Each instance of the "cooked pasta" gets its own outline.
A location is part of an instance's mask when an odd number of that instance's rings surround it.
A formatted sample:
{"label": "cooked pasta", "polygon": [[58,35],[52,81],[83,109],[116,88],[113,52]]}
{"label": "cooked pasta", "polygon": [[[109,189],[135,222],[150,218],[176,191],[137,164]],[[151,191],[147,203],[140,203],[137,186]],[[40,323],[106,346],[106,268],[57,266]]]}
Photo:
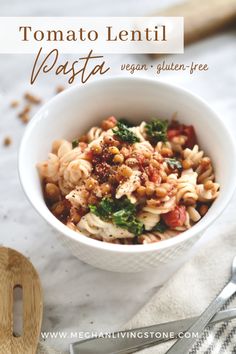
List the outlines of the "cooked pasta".
{"label": "cooked pasta", "polygon": [[143,223],[144,227],[145,230],[148,231],[152,230],[160,220],[160,214],[156,214],[149,211],[142,211],[137,215],[137,219]]}
{"label": "cooked pasta", "polygon": [[81,218],[80,222],[78,224],[79,229],[84,232],[89,234],[95,235],[99,234],[101,236],[106,240],[108,239],[121,238],[132,238],[135,236],[127,230],[126,230],[122,228],[118,227],[112,223],[106,222],[94,214],[90,212],[89,212]]}
{"label": "cooked pasta", "polygon": [[142,122],[139,126],[131,127],[130,126],[130,131],[131,131],[139,138],[140,142],[145,142],[146,140],[146,135],[145,128],[146,122]]}
{"label": "cooked pasta", "polygon": [[101,137],[100,136],[103,134],[103,130],[101,128],[97,127],[92,127],[87,134],[88,142],[92,142],[97,139]]}
{"label": "cooked pasta", "polygon": [[183,158],[189,162],[190,162],[190,166],[194,169],[199,166],[199,165],[202,160],[204,153],[203,151],[199,150],[199,149],[198,145],[195,145],[192,150],[188,148],[184,149],[183,154]]}
{"label": "cooked pasta", "polygon": [[47,160],[38,164],[38,168],[42,183],[46,203],[54,215],[80,237],[80,232],[96,240],[122,245],[155,243],[174,237],[195,225],[207,212],[211,205],[218,196],[220,187],[215,180],[215,175],[211,159],[198,147],[194,126],[187,126],[175,121],[169,122],[157,119],[147,122],[143,122],[137,126],[132,126],[124,119],[118,120],[114,117],[109,117],[102,122],[100,126],[92,127],[86,134],[71,141],[63,140],[54,141]]}
{"label": "cooked pasta", "polygon": [[177,189],[176,200],[178,204],[182,200],[186,205],[193,204],[197,201],[198,197],[198,195],[196,189],[197,177],[197,173],[192,170],[193,169],[187,169],[189,170],[184,170],[181,174],[180,178],[177,181]]}
{"label": "cooked pasta", "polygon": [[52,153],[50,153],[48,157],[48,160],[43,162],[38,165],[40,175],[42,176],[49,181],[57,182],[59,177],[59,168],[60,164],[58,156]]}
{"label": "cooked pasta", "polygon": [[167,230],[163,232],[159,232],[155,231],[151,233],[152,232],[148,232],[143,234],[138,237],[140,242],[140,243],[145,244],[153,243],[168,239],[173,237],[180,233],[182,233],[175,230]]}

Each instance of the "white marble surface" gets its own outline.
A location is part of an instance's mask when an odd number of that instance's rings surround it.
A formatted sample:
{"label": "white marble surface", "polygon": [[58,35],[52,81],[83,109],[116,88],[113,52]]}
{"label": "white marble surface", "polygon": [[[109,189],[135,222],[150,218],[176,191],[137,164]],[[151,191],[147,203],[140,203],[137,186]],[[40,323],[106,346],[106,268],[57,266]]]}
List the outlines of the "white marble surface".
{"label": "white marble surface", "polygon": [[[121,326],[135,314],[142,305],[146,303],[157,290],[158,286],[169,277],[173,270],[168,269],[162,276],[157,278],[156,274],[115,274],[92,268],[76,259],[58,243],[56,234],[36,213],[26,199],[21,188],[17,172],[17,151],[25,128],[16,116],[16,112],[8,106],[11,100],[21,98],[23,93],[28,89],[40,95],[45,101],[52,97],[57,84],[63,83],[63,79],[53,77],[41,78],[31,90],[28,83],[33,60],[32,56],[22,55],[1,55],[0,60],[0,143],[7,134],[13,138],[13,144],[7,148],[0,146],[0,218],[1,222],[0,243],[6,246],[13,247],[29,257],[39,272],[44,290],[44,310],[43,331],[71,331],[114,330]],[[230,129],[235,130],[235,121],[236,101],[235,97],[236,77],[236,52],[235,29],[224,33],[187,48],[184,55],[169,56],[166,61],[189,63],[192,61],[209,64],[209,72],[197,73],[191,76],[187,73],[166,72],[155,78],[182,85],[205,98],[220,115]],[[126,15],[143,15],[156,9],[158,5],[152,0],[141,1],[137,0],[124,1],[90,0],[64,2],[60,1],[13,1],[1,0],[0,16],[8,16],[31,15],[35,16],[64,15],[93,16]],[[118,70],[122,62],[150,62],[150,58],[143,56],[123,56],[107,57],[112,66],[111,75],[125,75]],[[230,222],[230,212],[232,205],[225,212],[224,218],[220,219],[212,226],[211,235],[225,222]],[[57,348],[66,349],[69,340],[58,339],[49,341]],[[159,7],[175,1],[163,1]],[[134,75],[144,75],[142,72]],[[152,60],[153,65],[158,61]],[[207,234],[202,241],[207,238]]]}

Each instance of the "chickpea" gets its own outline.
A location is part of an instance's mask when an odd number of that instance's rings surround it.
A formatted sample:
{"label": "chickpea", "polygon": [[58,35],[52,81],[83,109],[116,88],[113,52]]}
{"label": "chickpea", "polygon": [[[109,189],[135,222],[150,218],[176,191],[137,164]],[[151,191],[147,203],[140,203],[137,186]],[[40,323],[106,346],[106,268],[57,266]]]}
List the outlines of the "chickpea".
{"label": "chickpea", "polygon": [[88,198],[87,200],[88,204],[92,204],[92,205],[97,203],[97,197],[91,194]]}
{"label": "chickpea", "polygon": [[172,139],[173,143],[182,145],[185,144],[187,138],[185,136],[181,135],[179,136],[177,136]]}
{"label": "chickpea", "polygon": [[99,155],[102,153],[102,149],[101,145],[97,144],[95,144],[91,147],[91,151],[92,150],[94,154]]}
{"label": "chickpea", "polygon": [[147,201],[147,205],[150,207],[154,207],[154,208],[159,206],[161,203],[161,201],[159,200],[153,199],[151,199]]}
{"label": "chickpea", "polygon": [[160,169],[159,173],[163,181],[166,181],[167,179],[167,175],[165,171],[161,170]]}
{"label": "chickpea", "polygon": [[184,168],[185,170],[191,168],[193,164],[191,160],[190,159],[186,159],[182,161],[183,170]]}
{"label": "chickpea", "polygon": [[204,216],[207,212],[209,208],[206,204],[202,204],[199,209],[199,212],[201,216]]}
{"label": "chickpea", "polygon": [[149,166],[150,162],[146,157],[142,162],[142,164],[144,167],[147,166],[145,167]]}
{"label": "chickpea", "polygon": [[171,157],[173,154],[172,150],[170,148],[164,147],[163,147],[160,152],[161,152],[161,155],[167,157]]}
{"label": "chickpea", "polygon": [[154,189],[150,187],[146,187],[146,195],[149,197],[153,195],[154,193]]}
{"label": "chickpea", "polygon": [[145,151],[144,150],[143,155],[146,159],[150,159],[152,155],[151,152],[147,151]]}
{"label": "chickpea", "polygon": [[55,140],[52,145],[52,153],[57,154],[59,149],[62,144],[63,141],[61,140]]}
{"label": "chickpea", "polygon": [[97,181],[96,180],[92,178],[88,178],[85,183],[86,189],[90,191],[94,189],[97,184]]}
{"label": "chickpea", "polygon": [[151,158],[150,163],[154,168],[158,168],[159,166],[159,164],[157,160],[153,159],[152,160]]}
{"label": "chickpea", "polygon": [[102,129],[106,131],[115,127],[117,123],[117,121],[115,117],[112,116],[108,118],[104,120],[103,120],[101,125]]}
{"label": "chickpea", "polygon": [[162,198],[167,196],[167,190],[165,188],[161,187],[157,187],[155,191],[157,197],[158,197]]}
{"label": "chickpea", "polygon": [[25,124],[27,124],[28,123],[30,119],[29,114],[26,114],[26,113],[21,116],[21,121]]}
{"label": "chickpea", "polygon": [[51,210],[53,214],[57,217],[60,217],[65,211],[65,206],[63,202],[57,202],[57,203],[53,205]]}
{"label": "chickpea", "polygon": [[82,198],[87,199],[88,199],[89,195],[89,192],[86,190],[82,190],[80,193]]}
{"label": "chickpea", "polygon": [[204,157],[201,161],[201,163],[200,163],[203,168],[207,168],[211,163],[211,161],[209,157]]}
{"label": "chickpea", "polygon": [[207,190],[209,190],[213,188],[214,187],[214,183],[210,180],[206,181],[204,184],[204,188]]}
{"label": "chickpea", "polygon": [[189,206],[194,205],[195,205],[196,201],[196,200],[190,197],[191,198],[187,198],[185,201],[185,204]]}
{"label": "chickpea", "polygon": [[141,186],[137,188],[137,193],[140,197],[144,197],[146,194],[146,188],[143,186]]}
{"label": "chickpea", "polygon": [[146,195],[149,197],[153,195],[155,191],[155,187],[154,183],[149,182],[149,183],[146,184]]}
{"label": "chickpea", "polygon": [[7,146],[11,145],[12,141],[10,137],[5,137],[3,143],[4,146]]}
{"label": "chickpea", "polygon": [[70,216],[73,222],[76,224],[80,221],[81,217],[82,217],[79,212],[78,209],[74,208],[71,208],[70,212]]}
{"label": "chickpea", "polygon": [[110,146],[108,150],[110,153],[114,155],[119,154],[120,151],[119,150],[116,146]]}
{"label": "chickpea", "polygon": [[87,143],[83,142],[79,142],[79,147],[80,147],[83,152],[88,145]]}
{"label": "chickpea", "polygon": [[171,189],[171,185],[168,183],[162,183],[162,186],[161,187],[168,191]]}
{"label": "chickpea", "polygon": [[132,169],[129,167],[125,165],[122,165],[119,169],[119,171],[118,171],[121,175],[122,176],[127,178],[131,176],[132,174]]}
{"label": "chickpea", "polygon": [[105,183],[101,185],[100,188],[102,194],[104,195],[109,194],[111,190],[111,186],[109,184]]}
{"label": "chickpea", "polygon": [[113,162],[116,163],[120,164],[124,162],[124,156],[121,154],[116,154],[113,159]]}
{"label": "chickpea", "polygon": [[60,200],[60,191],[58,187],[58,186],[53,183],[47,183],[45,187],[45,197],[51,202],[56,202]]}
{"label": "chickpea", "polygon": [[19,106],[20,102],[17,100],[13,100],[10,105],[12,108],[15,108]]}
{"label": "chickpea", "polygon": [[121,179],[121,175],[120,177],[119,173],[115,173],[117,174],[113,174],[109,176],[108,181],[111,185],[112,185],[116,184],[117,180],[119,182]]}
{"label": "chickpea", "polygon": [[104,139],[104,143],[108,145],[116,145],[116,142],[112,136],[105,136]]}
{"label": "chickpea", "polygon": [[79,142],[83,142],[88,143],[88,136],[87,135],[83,135],[79,138]]}
{"label": "chickpea", "polygon": [[137,165],[138,165],[138,160],[135,158],[128,158],[125,162],[128,166],[133,167]]}
{"label": "chickpea", "polygon": [[120,152],[126,159],[130,154],[130,152],[128,148],[124,147],[122,147],[120,151]]}

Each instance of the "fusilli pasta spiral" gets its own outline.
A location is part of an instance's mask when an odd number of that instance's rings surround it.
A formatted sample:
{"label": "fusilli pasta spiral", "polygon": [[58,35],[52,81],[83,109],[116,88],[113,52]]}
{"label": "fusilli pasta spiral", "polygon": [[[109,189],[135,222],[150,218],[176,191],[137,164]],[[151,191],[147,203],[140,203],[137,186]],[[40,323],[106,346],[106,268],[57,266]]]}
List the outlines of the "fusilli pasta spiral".
{"label": "fusilli pasta spiral", "polygon": [[197,173],[195,172],[191,169],[182,172],[181,176],[177,181],[177,190],[176,199],[178,204],[181,200],[189,205],[189,204],[193,204],[197,201],[198,197],[198,195],[196,191]]}
{"label": "fusilli pasta spiral", "polygon": [[195,169],[200,163],[203,157],[204,153],[203,151],[199,150],[198,144],[193,147],[193,149],[186,148],[183,152],[183,155],[184,159],[188,159],[192,164],[192,168]]}
{"label": "fusilli pasta spiral", "polygon": [[96,235],[101,235],[104,240],[108,239],[125,238],[132,238],[135,236],[126,230],[118,227],[111,223],[110,223],[103,221],[98,217],[90,212],[83,216],[78,224],[79,229],[84,232],[89,234]]}
{"label": "fusilli pasta spiral", "polygon": [[131,132],[132,131],[139,139],[141,143],[142,142],[146,141],[146,135],[145,130],[146,122],[142,122],[139,126],[129,128]]}

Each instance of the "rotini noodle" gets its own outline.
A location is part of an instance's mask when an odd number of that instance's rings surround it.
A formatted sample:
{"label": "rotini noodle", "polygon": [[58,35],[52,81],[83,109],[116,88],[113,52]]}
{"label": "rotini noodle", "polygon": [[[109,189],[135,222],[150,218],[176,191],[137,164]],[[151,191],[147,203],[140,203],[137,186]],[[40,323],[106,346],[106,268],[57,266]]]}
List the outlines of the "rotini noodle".
{"label": "rotini noodle", "polygon": [[219,194],[219,189],[220,185],[217,183],[212,183],[212,188],[210,189],[206,189],[203,184],[197,185],[197,188],[198,198],[200,202],[211,202],[217,198]]}
{"label": "rotini noodle", "polygon": [[135,127],[131,127],[130,130],[131,131],[139,138],[140,142],[142,142],[146,141],[146,135],[145,130],[146,122],[142,122],[139,126]]}
{"label": "rotini noodle", "polygon": [[160,214],[157,214],[151,213],[147,211],[143,211],[138,214],[137,219],[141,221],[143,223],[145,230],[149,231],[153,229],[155,226],[160,220]]}
{"label": "rotini noodle", "polygon": [[168,230],[162,233],[156,231],[151,233],[152,232],[148,232],[139,236],[140,243],[145,244],[153,243],[162,241],[173,237],[181,233],[181,232],[174,230]]}
{"label": "rotini noodle", "polygon": [[48,157],[48,160],[38,164],[38,168],[40,175],[43,179],[46,178],[54,182],[57,182],[59,177],[59,169],[60,163],[59,159],[55,154],[51,153],[50,153]]}
{"label": "rotini noodle", "polygon": [[215,178],[213,168],[210,160],[208,158],[205,160],[203,159],[196,170],[196,171],[198,174],[198,178],[197,180],[199,184],[203,183],[203,184],[207,182],[208,181],[214,181]]}
{"label": "rotini noodle", "polygon": [[97,127],[92,127],[87,134],[88,140],[88,142],[91,142],[99,138],[105,133],[101,128]]}
{"label": "rotini noodle", "polygon": [[177,181],[177,190],[176,199],[178,204],[181,200],[186,203],[187,203],[187,205],[195,203],[198,198],[198,195],[196,191],[197,173],[195,172],[191,169],[182,172],[181,176]]}
{"label": "rotini noodle", "polygon": [[203,157],[204,153],[203,151],[199,150],[199,146],[197,145],[196,144],[193,148],[193,149],[186,148],[183,152],[183,155],[184,159],[188,159],[192,164],[192,168],[194,169],[199,166],[200,163]]}
{"label": "rotini noodle", "polygon": [[90,212],[81,218],[80,222],[78,224],[79,229],[84,232],[89,234],[96,235],[98,234],[102,236],[104,240],[108,239],[125,238],[132,238],[135,236],[126,230],[118,227],[110,223],[102,221],[100,218]]}

